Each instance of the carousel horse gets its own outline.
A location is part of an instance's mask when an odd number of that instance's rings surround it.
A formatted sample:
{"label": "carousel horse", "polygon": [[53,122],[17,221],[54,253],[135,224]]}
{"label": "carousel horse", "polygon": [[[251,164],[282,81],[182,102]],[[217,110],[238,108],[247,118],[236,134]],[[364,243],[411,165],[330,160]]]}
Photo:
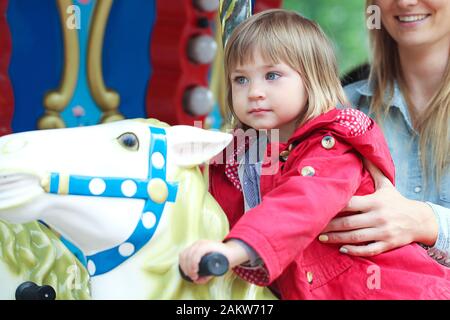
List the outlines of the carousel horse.
{"label": "carousel horse", "polygon": [[[196,285],[181,279],[178,268],[178,253],[199,238],[222,240],[229,228],[226,216],[207,190],[207,185],[198,166],[220,152],[231,140],[231,135],[187,126],[169,126],[156,120],[128,120],[88,127],[36,131],[13,134],[0,138],[0,241],[0,298],[13,298],[17,285],[30,279],[40,285],[51,285],[55,290],[57,299],[274,299],[268,289],[254,286],[240,279],[232,271],[215,278],[206,285]],[[87,261],[87,271],[58,239],[60,234],[80,249]]]}

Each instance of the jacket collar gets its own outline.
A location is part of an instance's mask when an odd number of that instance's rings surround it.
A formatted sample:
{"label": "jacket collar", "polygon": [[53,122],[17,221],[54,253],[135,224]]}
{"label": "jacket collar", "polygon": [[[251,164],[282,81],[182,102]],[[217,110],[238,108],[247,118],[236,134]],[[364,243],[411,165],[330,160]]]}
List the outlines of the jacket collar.
{"label": "jacket collar", "polygon": [[334,108],[329,111],[308,121],[303,125],[297,129],[289,139],[287,145],[304,138],[310,134],[317,129],[326,127],[330,124],[334,123],[338,114],[339,114],[340,110]]}
{"label": "jacket collar", "polygon": [[340,125],[338,117],[344,110],[333,108],[333,109],[309,121],[295,131],[291,138],[288,141],[287,145],[281,146],[285,150],[289,144],[295,144],[313,134],[319,130],[323,130],[329,132],[338,137],[350,145],[364,157],[374,163],[394,184],[394,168],[391,156],[383,135],[378,126],[370,119],[371,123],[367,128],[366,132],[359,135],[352,135],[348,127]]}

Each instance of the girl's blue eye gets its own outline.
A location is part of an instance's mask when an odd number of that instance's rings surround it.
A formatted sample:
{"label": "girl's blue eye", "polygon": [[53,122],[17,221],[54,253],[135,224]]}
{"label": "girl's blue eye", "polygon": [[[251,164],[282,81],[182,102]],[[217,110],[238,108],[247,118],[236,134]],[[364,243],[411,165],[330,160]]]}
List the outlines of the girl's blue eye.
{"label": "girl's blue eye", "polygon": [[279,74],[272,72],[270,72],[266,74],[266,80],[275,80],[279,78],[280,76]]}
{"label": "girl's blue eye", "polygon": [[245,77],[241,76],[237,76],[239,77],[235,77],[234,81],[238,84],[241,84],[242,85],[247,83],[248,81]]}
{"label": "girl's blue eye", "polygon": [[132,151],[137,151],[139,148],[139,141],[137,137],[134,133],[128,132],[126,132],[118,137],[117,139],[120,144],[127,149],[134,150]]}

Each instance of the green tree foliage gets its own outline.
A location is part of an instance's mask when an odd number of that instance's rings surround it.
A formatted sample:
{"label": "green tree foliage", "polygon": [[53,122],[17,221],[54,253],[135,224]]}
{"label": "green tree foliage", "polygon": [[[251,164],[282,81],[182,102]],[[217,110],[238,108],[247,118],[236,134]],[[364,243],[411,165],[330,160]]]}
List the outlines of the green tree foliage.
{"label": "green tree foliage", "polygon": [[368,59],[368,42],[364,11],[365,1],[361,0],[283,0],[283,7],[287,9],[294,10],[306,17],[318,22],[323,29],[334,43],[341,73],[343,74],[360,64],[365,63]]}

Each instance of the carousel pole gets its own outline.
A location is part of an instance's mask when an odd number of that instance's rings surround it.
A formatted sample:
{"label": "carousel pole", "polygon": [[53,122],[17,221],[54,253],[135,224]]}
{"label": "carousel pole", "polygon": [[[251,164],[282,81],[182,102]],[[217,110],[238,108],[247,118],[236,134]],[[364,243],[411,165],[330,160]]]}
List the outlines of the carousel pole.
{"label": "carousel pole", "polygon": [[219,5],[219,12],[217,16],[216,42],[222,42],[223,47],[219,48],[213,64],[213,71],[210,83],[211,90],[218,101],[220,116],[225,119],[225,124],[222,124],[222,129],[226,130],[232,121],[232,116],[228,111],[226,106],[224,69],[223,62],[223,56],[225,45],[236,26],[243,21],[252,15],[252,0],[220,0]]}
{"label": "carousel pole", "polygon": [[238,25],[243,21],[248,18],[252,15],[252,0],[220,0],[219,13],[221,26],[222,36],[222,43],[225,48],[227,40],[237,25]]}

